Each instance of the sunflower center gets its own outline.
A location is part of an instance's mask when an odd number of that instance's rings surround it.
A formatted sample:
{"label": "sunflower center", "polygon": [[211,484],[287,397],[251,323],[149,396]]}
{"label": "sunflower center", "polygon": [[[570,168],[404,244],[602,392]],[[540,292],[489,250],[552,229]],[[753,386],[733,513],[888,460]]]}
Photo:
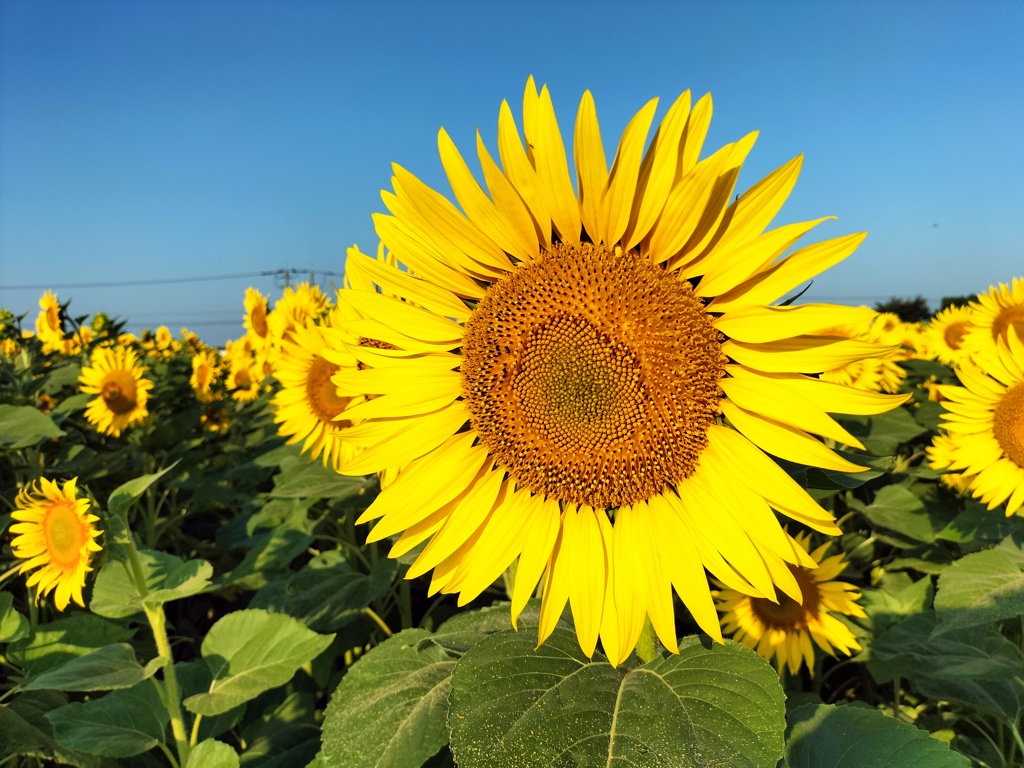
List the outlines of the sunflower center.
{"label": "sunflower center", "polygon": [[949,348],[955,350],[959,350],[963,339],[968,330],[968,323],[964,322],[957,322],[949,325],[944,332],[944,339]]}
{"label": "sunflower center", "polygon": [[[331,378],[339,370],[339,366],[317,355],[310,367],[307,375],[306,386],[307,397],[310,407],[319,421],[330,424],[348,405],[351,398],[339,396]],[[348,422],[342,422],[338,426],[349,426]]]}
{"label": "sunflower center", "polygon": [[995,318],[992,325],[993,340],[997,341],[1001,340],[1008,341],[1009,330],[1012,326],[1023,340],[1024,338],[1024,306],[1019,305],[1003,308]]}
{"label": "sunflower center", "polygon": [[252,328],[257,335],[261,338],[266,338],[268,332],[268,328],[266,312],[266,308],[262,301],[254,306],[251,313],[250,318]]}
{"label": "sunflower center", "polygon": [[692,474],[707,443],[706,432],[719,411],[719,382],[724,372],[720,336],[689,285],[633,252],[617,254],[601,246],[556,244],[539,263],[524,267],[491,286],[466,325],[463,341],[463,393],[474,427],[491,453],[520,485],[562,501],[608,509],[650,498]]}
{"label": "sunflower center", "polygon": [[50,507],[43,521],[43,528],[50,557],[54,563],[65,568],[77,565],[82,547],[87,537],[87,531],[76,513],[72,502],[56,502]]}
{"label": "sunflower center", "polygon": [[994,409],[993,432],[994,436],[1008,458],[1019,467],[1024,467],[1024,382],[1020,382],[1009,388]]}
{"label": "sunflower center", "polygon": [[125,370],[109,371],[105,376],[102,383],[101,396],[107,408],[112,412],[118,415],[124,415],[132,412],[137,407],[137,396],[136,381],[130,372]]}
{"label": "sunflower center", "polygon": [[754,613],[767,628],[792,632],[804,629],[812,619],[818,615],[820,604],[820,592],[816,582],[808,569],[794,566],[789,567],[801,590],[803,598],[802,604],[782,593],[777,593],[779,602],[775,603],[765,598],[751,598],[751,606]]}

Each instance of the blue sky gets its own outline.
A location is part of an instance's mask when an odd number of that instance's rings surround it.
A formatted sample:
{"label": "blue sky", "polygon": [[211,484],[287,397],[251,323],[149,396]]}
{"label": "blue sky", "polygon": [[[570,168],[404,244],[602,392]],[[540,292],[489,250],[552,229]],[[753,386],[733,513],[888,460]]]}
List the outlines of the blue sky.
{"label": "blue sky", "polygon": [[346,246],[377,247],[370,214],[384,209],[378,191],[390,187],[390,162],[398,162],[441,191],[449,191],[435,147],[441,125],[470,156],[477,127],[493,151],[499,103],[507,98],[518,118],[527,75],[549,84],[567,144],[581,93],[593,91],[609,157],[627,120],[652,96],[661,96],[659,116],[682,90],[712,94],[715,106],[709,150],[758,128],[760,136],[736,188],[739,192],[798,153],[806,154],[802,176],[776,224],[835,214],[839,218],[814,230],[819,239],[867,229],[869,239],[849,260],[816,279],[806,299],[869,304],[893,295],[923,295],[937,304],[940,296],[978,292],[1024,272],[1024,3],[1014,0],[979,2],[642,2],[626,5],[606,2],[229,2],[0,0],[0,307],[35,313],[41,289],[19,287],[53,285],[78,315],[102,310],[131,320],[130,328],[188,325],[213,344],[241,334],[242,297],[247,284],[279,296],[281,283],[272,276],[128,286],[110,283],[267,272],[286,267],[342,272]]}

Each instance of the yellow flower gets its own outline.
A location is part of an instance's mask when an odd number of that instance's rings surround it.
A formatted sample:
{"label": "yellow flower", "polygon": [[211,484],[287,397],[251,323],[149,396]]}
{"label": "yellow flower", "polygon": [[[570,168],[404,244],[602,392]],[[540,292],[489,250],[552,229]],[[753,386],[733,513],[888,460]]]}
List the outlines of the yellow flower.
{"label": "yellow flower", "polygon": [[131,348],[96,348],[92,355],[91,366],[83,368],[79,378],[80,388],[83,393],[98,395],[88,402],[85,415],[87,419],[98,431],[117,437],[126,429],[144,420],[148,414],[147,402],[153,383],[142,376],[147,369],[139,364],[136,354]]}
{"label": "yellow flower", "polygon": [[215,398],[212,388],[219,378],[221,373],[217,350],[205,350],[197,353],[191,358],[192,370],[190,384],[199,402],[209,402]]}
{"label": "yellow flower", "polygon": [[231,362],[228,376],[226,381],[226,385],[231,393],[232,398],[240,402],[252,402],[258,398],[262,390],[261,383],[263,379],[262,371],[258,369],[254,362],[251,358],[235,357]]}
{"label": "yellow flower", "polygon": [[1024,277],[1014,277],[1010,285],[1001,283],[997,286],[992,286],[987,293],[979,294],[976,302],[971,303],[973,326],[963,340],[963,346],[972,352],[986,349],[999,341],[1006,343],[1009,338],[1011,329],[1015,329],[1020,338],[1024,338]]}
{"label": "yellow flower", "polygon": [[41,311],[36,320],[36,334],[43,344],[44,352],[62,351],[64,331],[62,313],[62,309],[56,295],[51,291],[45,291],[39,301]]}
{"label": "yellow flower", "polygon": [[787,163],[733,201],[733,187],[755,133],[698,160],[711,112],[710,96],[691,107],[688,91],[672,105],[644,154],[657,101],[651,101],[629,122],[609,172],[591,94],[582,96],[575,132],[576,195],[549,93],[529,80],[524,97],[524,145],[507,104],[501,105],[498,142],[503,171],[478,139],[485,193],[443,129],[439,137],[441,160],[462,210],[396,164],[392,192],[382,193],[391,215],[375,215],[377,234],[408,272],[351,251],[345,268],[381,289],[340,291],[338,300],[363,316],[340,326],[354,335],[388,343],[394,350],[352,345],[348,349],[367,369],[336,374],[340,394],[378,396],[341,414],[362,420],[340,436],[361,452],[341,468],[352,475],[402,468],[359,521],[377,520],[369,541],[402,534],[390,553],[397,556],[429,540],[409,571],[410,579],[433,569],[430,592],[459,593],[459,605],[475,598],[518,559],[512,602],[514,622],[543,577],[540,640],[548,638],[568,601],[582,649],[592,655],[599,637],[612,664],[622,663],[635,646],[647,615],[665,647],[676,648],[672,587],[706,633],[722,638],[704,568],[738,591],[775,600],[776,590],[798,597],[789,565],[814,566],[812,559],[785,534],[772,509],[827,534],[839,533],[828,514],[767,455],[849,473],[861,470],[810,435],[860,446],[828,413],[878,414],[905,400],[821,382],[813,374],[888,351],[879,344],[819,335],[821,329],[874,317],[870,309],[818,304],[779,307],[768,305],[855,250],[863,235],[848,235],[803,248],[782,259],[795,240],[825,219],[764,231],[797,180],[801,157]]}
{"label": "yellow flower", "polygon": [[[814,669],[814,644],[833,657],[837,651],[847,655],[861,648],[852,631],[831,614],[864,618],[866,614],[856,601],[861,596],[853,585],[835,580],[846,566],[842,553],[822,560],[830,545],[826,543],[810,554],[811,559],[818,562],[818,566],[809,568],[790,565],[790,570],[800,589],[802,602],[779,593],[777,601],[754,597],[724,587],[716,593],[718,611],[723,614],[722,621],[723,632],[775,664],[780,673],[785,668],[795,675],[804,663],[812,674]],[[802,534],[795,538],[804,550],[808,549],[810,535]]]}
{"label": "yellow flower", "polygon": [[358,362],[352,354],[344,350],[344,343],[338,337],[339,332],[331,327],[340,312],[336,309],[319,324],[309,318],[304,325],[292,329],[291,340],[284,341],[275,374],[282,388],[274,397],[275,420],[279,425],[279,434],[289,437],[288,444],[302,443],[302,453],[309,451],[311,461],[322,456],[323,463],[337,469],[343,461],[354,455],[351,446],[338,439],[340,431],[351,426],[351,421],[337,418],[354,399],[339,394],[331,378],[342,368],[356,369]]}
{"label": "yellow flower", "polygon": [[968,306],[952,305],[937,313],[931,320],[928,327],[928,331],[930,346],[940,361],[946,365],[955,365],[960,363],[967,353],[963,346],[964,339],[970,330],[974,327],[973,319],[974,311]]}
{"label": "yellow flower", "polygon": [[951,438],[945,442],[933,441],[932,468],[944,468],[974,476],[969,485],[969,490],[992,510],[1006,501],[1006,516],[1012,516],[1024,503],[1024,343],[1020,332],[1013,330],[1006,336],[1007,342],[998,342],[985,351],[975,353],[973,358],[977,365],[958,366],[956,373],[963,386],[943,385],[939,390],[946,400],[941,402],[945,410],[942,427]]}
{"label": "yellow flower", "polygon": [[93,526],[100,518],[88,513],[89,500],[78,498],[76,486],[77,478],[65,482],[62,489],[54,482],[43,478],[38,484],[22,489],[18,494],[12,518],[17,522],[10,526],[10,531],[16,535],[11,544],[13,554],[24,561],[18,570],[22,573],[38,568],[27,580],[28,587],[38,586],[37,597],[55,591],[54,601],[58,610],[65,610],[70,600],[84,607],[82,593],[91,554],[102,549],[94,540],[102,533]]}
{"label": "yellow flower", "polygon": [[321,291],[318,286],[303,282],[294,287],[286,287],[281,298],[275,302],[274,310],[268,315],[267,320],[273,342],[278,345],[284,341],[290,340],[294,329],[305,324],[308,319],[318,319],[330,306],[329,300]]}
{"label": "yellow flower", "polygon": [[245,313],[243,320],[243,325],[255,344],[266,342],[269,336],[268,314],[269,314],[267,298],[254,288],[250,287],[246,290],[244,301]]}
{"label": "yellow flower", "polygon": [[912,349],[903,346],[907,340],[907,324],[903,323],[896,314],[880,313],[873,317],[861,322],[828,329],[827,334],[845,338],[862,340],[888,346],[883,355],[853,361],[842,366],[823,372],[819,378],[825,381],[869,391],[892,393],[898,392],[907,373],[897,362],[914,356]]}

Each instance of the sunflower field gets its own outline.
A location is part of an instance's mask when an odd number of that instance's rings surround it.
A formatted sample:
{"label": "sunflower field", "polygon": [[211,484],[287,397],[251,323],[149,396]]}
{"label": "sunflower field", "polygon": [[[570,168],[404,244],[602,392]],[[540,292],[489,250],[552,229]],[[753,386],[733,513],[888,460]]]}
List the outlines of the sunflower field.
{"label": "sunflower field", "polygon": [[251,287],[239,299],[239,337],[216,349],[188,330],[124,333],[124,320],[86,315],[47,290],[35,316],[0,318],[0,766],[231,768],[500,768],[506,766],[736,766],[744,768],[1005,768],[1024,765],[1024,314],[1024,278],[1014,277],[919,324],[868,308],[815,303],[808,282],[855,251],[864,233],[803,239],[826,219],[771,225],[797,180],[803,158],[790,160],[746,191],[734,188],[757,132],[720,148],[705,148],[712,99],[683,93],[655,125],[656,99],[629,120],[609,166],[590,93],[580,102],[571,137],[560,130],[548,91],[529,80],[519,120],[501,103],[496,157],[478,138],[479,179],[443,129],[437,142],[452,194],[438,192],[398,165],[374,222],[381,243],[369,254],[349,248],[343,284],[328,291],[304,282],[269,298]]}

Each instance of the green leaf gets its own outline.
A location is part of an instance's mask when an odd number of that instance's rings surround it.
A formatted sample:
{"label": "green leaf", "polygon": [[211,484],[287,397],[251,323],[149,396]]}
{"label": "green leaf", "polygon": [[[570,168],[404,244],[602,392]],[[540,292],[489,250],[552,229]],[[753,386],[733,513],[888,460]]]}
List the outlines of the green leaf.
{"label": "green leaf", "polygon": [[9,650],[11,660],[25,669],[27,676],[31,678],[62,665],[73,658],[83,656],[103,646],[128,640],[133,636],[134,631],[90,614],[80,614],[37,627],[33,636],[11,644]]}
{"label": "green leaf", "polygon": [[[209,688],[212,681],[212,675],[206,664],[201,661],[179,662],[174,666],[180,692],[180,697],[184,699],[194,695],[206,692]],[[199,741],[217,737],[235,727],[241,721],[245,711],[246,706],[244,703],[226,712],[212,717],[203,717],[200,721],[198,736]]]}
{"label": "green leaf", "polygon": [[122,561],[107,561],[97,576],[89,609],[99,615],[110,618],[125,618],[143,611],[143,604],[153,607],[175,600],[201,593],[209,586],[213,571],[212,567],[206,560],[193,560],[185,561],[173,555],[157,551],[141,550],[139,556],[148,592],[146,599],[142,598],[128,572],[128,564]]}
{"label": "green leaf", "polygon": [[55,691],[24,692],[0,706],[0,760],[17,756],[35,757],[62,765],[69,765],[81,768],[99,768],[101,758],[70,751],[63,748],[53,739],[51,726],[44,714],[67,703],[67,697]]}
{"label": "green leaf", "polygon": [[89,394],[81,393],[67,397],[51,410],[51,414],[55,416],[83,410],[94,396]]}
{"label": "green leaf", "polygon": [[1024,690],[1017,678],[1024,678],[1024,661],[1018,648],[1004,637],[992,626],[979,626],[951,631],[933,637],[938,619],[932,610],[903,620],[878,635],[871,647],[871,659],[867,661],[868,670],[877,683],[886,683],[900,678],[909,679],[922,695],[938,700],[958,701],[1014,721],[1024,708]]}
{"label": "green leaf", "polygon": [[241,734],[247,746],[241,757],[242,768],[293,768],[304,765],[314,758],[320,749],[321,739],[320,720],[317,716],[316,696],[309,692],[294,691],[272,711],[266,712],[260,717],[250,721]]}
{"label": "green leaf", "polygon": [[0,444],[15,448],[32,446],[46,439],[61,437],[67,434],[56,425],[51,417],[31,406],[0,405]]}
{"label": "green leaf", "polygon": [[1007,517],[998,510],[988,510],[984,504],[971,500],[966,503],[965,509],[961,512],[944,528],[936,534],[935,538],[960,544],[971,542],[998,542],[1015,533],[1019,535],[1024,532],[1024,518],[1017,516]]}
{"label": "green leaf", "polygon": [[36,677],[24,686],[25,690],[47,689],[67,691],[93,691],[129,688],[142,681],[146,676],[142,667],[137,663],[133,647],[124,643],[117,643],[102,647],[83,656],[73,658],[60,666]]}
{"label": "green leaf", "polygon": [[66,748],[109,757],[124,758],[143,753],[164,741],[169,715],[152,681],[147,680],[130,689],[115,691],[100,698],[83,703],[73,703],[47,713],[46,717],[52,725],[57,742]]}
{"label": "green leaf", "polygon": [[29,632],[29,625],[26,618],[13,608],[13,595],[8,592],[0,592],[0,643],[7,643],[15,641],[27,636]]}
{"label": "green leaf", "polygon": [[656,659],[638,669],[613,668],[597,653],[592,661],[583,655],[574,633],[558,627],[537,651],[533,633],[506,631],[489,636],[469,649],[453,671],[450,721],[452,751],[460,768],[511,766],[596,765],[664,766],[669,765],[729,765],[735,768],[774,767],[783,753],[784,697],[777,673],[753,651],[735,643],[703,645],[695,636],[682,640],[679,655]]}
{"label": "green leaf", "polygon": [[344,476],[318,462],[307,462],[293,467],[289,466],[275,478],[275,486],[270,495],[276,498],[316,498],[345,499],[365,491],[373,481],[369,478]]}
{"label": "green leaf", "polygon": [[110,515],[122,516],[126,514],[128,510],[149,488],[155,482],[172,469],[179,462],[175,462],[156,473],[140,476],[121,485],[112,492],[108,500],[107,508]]}
{"label": "green leaf", "polygon": [[223,713],[265,691],[288,682],[298,669],[321,653],[330,645],[334,635],[318,635],[291,617],[255,609],[247,609],[230,613],[215,623],[202,642],[202,655],[212,674],[213,681],[208,692],[190,697],[183,702],[190,711],[207,716]]}
{"label": "green leaf", "polygon": [[949,749],[949,745],[930,737],[928,732],[885,715],[877,710],[861,706],[845,706],[808,704],[796,708],[791,714],[786,743],[787,768],[968,768],[970,764],[966,758]]}
{"label": "green leaf", "polygon": [[340,766],[355,768],[387,765],[393,768],[416,768],[448,742],[446,719],[451,674],[456,661],[437,645],[419,643],[431,635],[423,629],[407,629],[390,638],[373,649],[352,666],[332,696],[323,724],[323,761],[325,768]]}
{"label": "green leaf", "polygon": [[190,752],[184,768],[239,768],[240,763],[238,754],[227,744],[211,739],[207,739],[196,745]]}
{"label": "green leaf", "polygon": [[939,621],[936,633],[1017,617],[1024,614],[1024,570],[1021,566],[1021,558],[1002,547],[965,555],[945,570],[939,578],[935,606]]}
{"label": "green leaf", "polygon": [[931,520],[927,512],[925,503],[916,495],[903,485],[887,485],[880,489],[876,495],[873,503],[859,510],[875,525],[897,532],[916,541],[932,542],[936,539]]}
{"label": "green leaf", "polygon": [[877,455],[882,456],[894,454],[900,446],[927,432],[926,428],[919,424],[905,407],[900,407],[883,414],[868,417],[869,427],[867,434],[862,437],[856,432],[853,433],[859,437],[867,450]]}

